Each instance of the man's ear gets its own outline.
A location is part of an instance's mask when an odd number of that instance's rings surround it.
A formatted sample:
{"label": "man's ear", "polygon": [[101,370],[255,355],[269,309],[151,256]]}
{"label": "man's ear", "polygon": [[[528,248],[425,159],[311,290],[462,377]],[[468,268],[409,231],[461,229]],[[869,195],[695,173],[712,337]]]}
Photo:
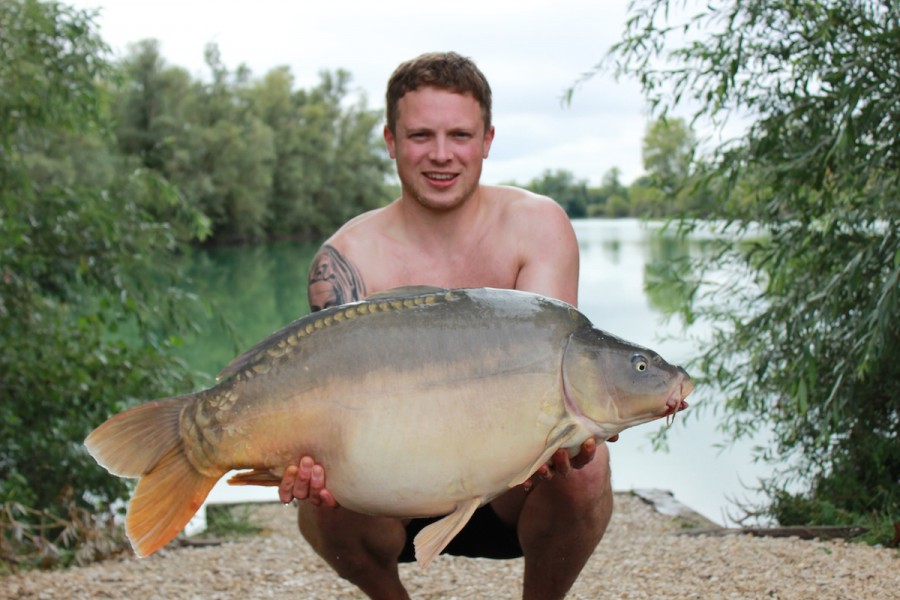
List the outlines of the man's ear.
{"label": "man's ear", "polygon": [[386,124],[383,131],[384,139],[391,159],[395,159],[395,139],[393,133]]}
{"label": "man's ear", "polygon": [[495,134],[495,129],[492,125],[489,130],[485,133],[483,145],[483,158],[486,159],[488,158],[490,148]]}

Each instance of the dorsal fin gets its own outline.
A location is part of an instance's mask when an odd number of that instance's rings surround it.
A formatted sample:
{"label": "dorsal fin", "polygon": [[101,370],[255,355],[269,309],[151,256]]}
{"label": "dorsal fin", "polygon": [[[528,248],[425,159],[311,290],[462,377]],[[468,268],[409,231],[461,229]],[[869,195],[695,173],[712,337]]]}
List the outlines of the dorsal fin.
{"label": "dorsal fin", "polygon": [[402,286],[393,288],[367,296],[366,300],[377,300],[387,298],[391,298],[429,294],[435,294],[444,293],[449,290],[440,287],[425,285],[413,285],[409,286]]}

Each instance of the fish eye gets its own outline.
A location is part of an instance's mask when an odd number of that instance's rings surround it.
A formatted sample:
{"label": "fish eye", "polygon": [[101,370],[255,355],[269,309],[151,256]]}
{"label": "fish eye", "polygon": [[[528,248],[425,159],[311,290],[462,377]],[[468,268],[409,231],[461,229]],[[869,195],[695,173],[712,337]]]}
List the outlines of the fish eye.
{"label": "fish eye", "polygon": [[648,361],[644,355],[636,354],[632,356],[631,361],[634,369],[639,372],[643,372],[646,371],[649,365]]}

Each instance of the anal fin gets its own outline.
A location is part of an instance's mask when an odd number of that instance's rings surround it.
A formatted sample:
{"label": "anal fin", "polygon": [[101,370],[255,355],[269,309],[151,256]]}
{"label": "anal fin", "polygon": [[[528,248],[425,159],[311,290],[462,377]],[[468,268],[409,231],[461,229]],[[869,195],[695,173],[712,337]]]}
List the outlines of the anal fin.
{"label": "anal fin", "polygon": [[243,485],[274,486],[278,486],[281,482],[281,478],[277,476],[268,469],[256,469],[237,473],[227,480],[227,484],[236,486]]}
{"label": "anal fin", "polygon": [[482,504],[484,497],[479,496],[459,503],[454,511],[442,519],[423,528],[414,539],[415,555],[418,563],[424,570],[430,563],[447,545],[465,525],[478,507]]}

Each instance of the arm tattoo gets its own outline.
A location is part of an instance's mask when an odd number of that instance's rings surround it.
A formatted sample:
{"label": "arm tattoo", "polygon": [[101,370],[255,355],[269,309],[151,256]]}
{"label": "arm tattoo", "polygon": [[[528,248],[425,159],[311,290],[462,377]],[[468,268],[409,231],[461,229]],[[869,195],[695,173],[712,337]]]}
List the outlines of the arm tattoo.
{"label": "arm tattoo", "polygon": [[362,278],[354,264],[348,261],[333,247],[326,243],[313,259],[308,275],[308,295],[311,312],[315,312],[326,308],[360,300],[366,296],[365,286]]}

